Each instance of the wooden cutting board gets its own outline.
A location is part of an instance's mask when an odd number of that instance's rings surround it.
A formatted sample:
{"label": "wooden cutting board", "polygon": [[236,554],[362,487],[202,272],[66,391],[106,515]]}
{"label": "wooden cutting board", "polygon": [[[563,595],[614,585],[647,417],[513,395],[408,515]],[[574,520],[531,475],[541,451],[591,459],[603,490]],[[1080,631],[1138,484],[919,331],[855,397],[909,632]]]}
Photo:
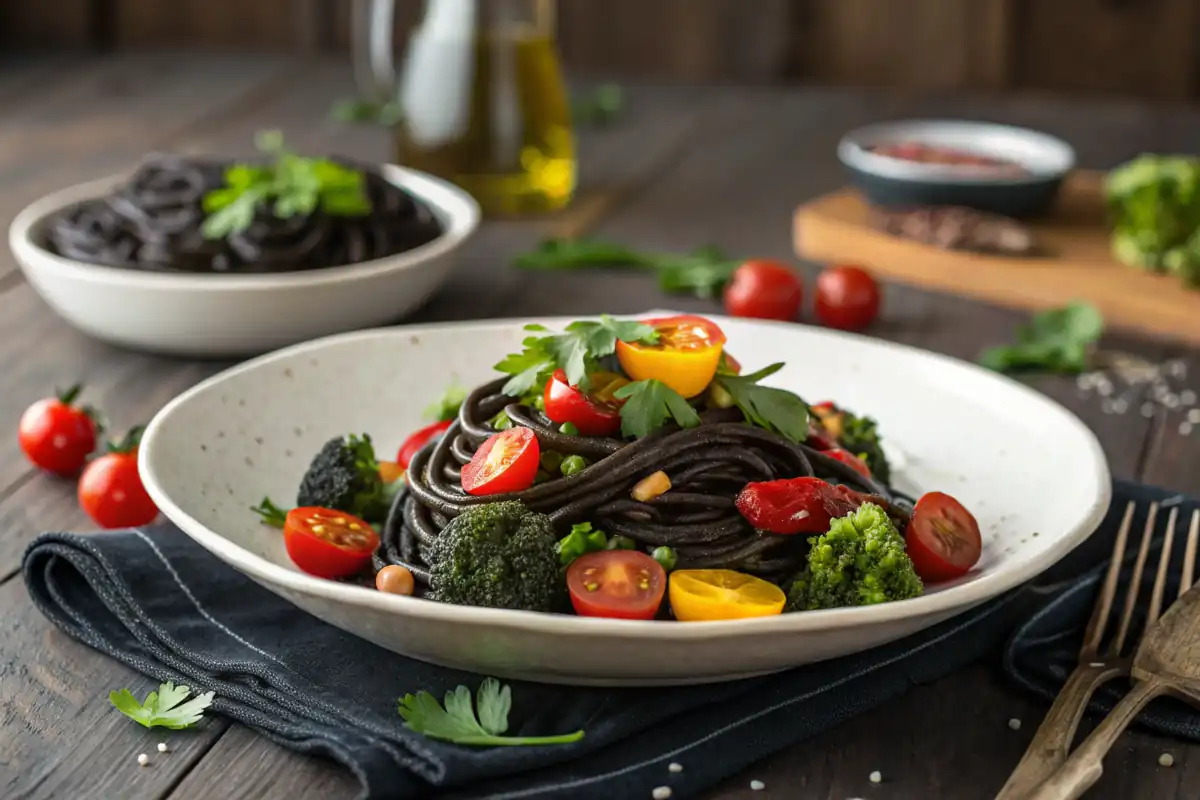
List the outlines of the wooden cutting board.
{"label": "wooden cutting board", "polygon": [[1102,172],[1075,172],[1064,184],[1054,211],[1030,225],[1048,255],[1035,258],[1016,258],[949,251],[880,233],[868,225],[868,205],[854,189],[844,189],[799,206],[794,215],[794,245],[800,258],[821,262],[849,262],[861,264],[877,274],[903,282],[1020,309],[1037,310],[1059,306],[1076,299],[1088,300],[1100,309],[1110,327],[1127,328],[1200,347],[1200,290],[1188,290],[1173,276],[1149,274],[1115,261],[1110,254],[1102,189]]}

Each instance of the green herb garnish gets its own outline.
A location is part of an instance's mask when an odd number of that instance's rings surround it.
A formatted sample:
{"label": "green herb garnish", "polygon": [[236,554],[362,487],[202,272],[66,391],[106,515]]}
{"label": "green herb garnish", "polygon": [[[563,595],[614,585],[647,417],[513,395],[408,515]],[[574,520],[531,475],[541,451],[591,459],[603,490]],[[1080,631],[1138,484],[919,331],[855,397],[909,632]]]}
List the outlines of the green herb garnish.
{"label": "green herb garnish", "polygon": [[609,539],[605,547],[608,550],[634,550],[638,549],[638,545],[636,541],[630,537],[622,535],[615,535]]}
{"label": "green herb garnish", "polygon": [[330,112],[331,117],[338,121],[346,123],[360,123],[375,124],[388,127],[398,124],[403,118],[402,107],[395,101],[379,101],[362,98],[354,97],[340,100],[335,103]]}
{"label": "green herb garnish", "polygon": [[238,163],[225,169],[225,186],[208,192],[203,197],[202,206],[206,216],[202,229],[205,238],[221,239],[249,228],[260,210],[269,208],[276,218],[284,219],[309,214],[319,208],[328,215],[352,217],[370,214],[371,205],[365,189],[365,179],[362,173],[327,159],[301,157],[285,149],[281,134],[277,131],[261,132],[256,138],[257,147],[274,159],[265,165]]}
{"label": "green herb garnish", "polygon": [[682,428],[697,427],[700,423],[700,416],[684,397],[659,380],[632,381],[613,392],[615,397],[626,401],[621,407],[622,435],[641,438],[664,426],[671,419]]}
{"label": "green herb garnish", "polygon": [[609,83],[601,85],[590,91],[574,96],[572,103],[572,115],[575,122],[581,125],[603,126],[611,123],[619,116],[624,104],[623,90],[618,84]]}
{"label": "green herb garnish", "polygon": [[511,689],[490,676],[480,683],[473,708],[471,690],[461,685],[445,694],[444,709],[431,694],[425,691],[407,695],[399,701],[398,711],[409,729],[429,737],[463,745],[490,746],[510,746],[564,744],[579,741],[585,735],[582,730],[567,734],[543,737],[512,737],[503,735],[508,727],[508,715],[511,708]]}
{"label": "green herb garnish", "polygon": [[599,551],[606,549],[608,543],[606,533],[596,529],[588,522],[574,524],[569,534],[557,542],[557,550],[559,554],[561,564],[565,567],[584,554]]}
{"label": "green herb garnish", "polygon": [[[506,395],[517,397],[528,395],[535,387],[539,390],[557,369],[563,369],[570,384],[586,391],[589,385],[588,374],[597,370],[599,359],[615,352],[617,341],[655,343],[658,337],[653,328],[641,322],[617,320],[603,314],[598,321],[576,321],[569,324],[563,333],[528,337],[524,340],[522,352],[508,355],[494,367],[498,371],[512,376],[502,389]],[[548,329],[540,325],[526,325],[525,330],[537,333],[547,333]]]}
{"label": "green herb garnish", "polygon": [[1086,370],[1092,348],[1102,334],[1104,326],[1103,317],[1094,306],[1081,302],[1074,302],[1066,306],[1042,312],[1034,316],[1029,323],[1017,329],[1015,344],[987,349],[980,355],[979,364],[999,372],[1040,371],[1074,374]]}
{"label": "green herb garnish", "polygon": [[808,406],[799,396],[786,390],[759,385],[760,381],[783,368],[784,363],[775,363],[756,372],[740,376],[719,372],[714,379],[714,383],[729,394],[734,404],[743,412],[747,422],[775,432],[796,443],[804,442],[808,435]]}
{"label": "green herb garnish", "polygon": [[616,243],[586,239],[566,239],[557,238],[544,240],[534,251],[519,256],[512,262],[517,268],[537,270],[564,270],[594,268],[636,269],[655,273],[661,289],[666,292],[690,294],[703,298],[717,298],[741,262],[729,258],[720,250],[712,246],[703,247],[689,254],[680,255],[638,251]]}
{"label": "green herb garnish", "polygon": [[258,506],[251,507],[251,510],[260,515],[265,523],[274,527],[283,528],[286,520],[287,511],[277,505],[268,497],[264,497]]}
{"label": "green herb garnish", "polygon": [[176,686],[171,680],[160,685],[158,692],[149,692],[144,702],[139,703],[129,689],[110,692],[109,701],[122,713],[145,727],[165,727],[176,730],[188,728],[200,720],[204,711],[210,706],[214,696],[213,692],[198,694],[189,701],[184,702],[192,690],[186,685]]}
{"label": "green herb garnish", "polygon": [[439,398],[424,409],[423,416],[428,419],[435,421],[445,421],[455,419],[468,393],[467,389],[459,385],[455,384],[447,388]]}
{"label": "green herb garnish", "polygon": [[1154,272],[1165,272],[1176,276],[1188,287],[1200,287],[1200,157],[1144,154],[1112,170],[1106,178],[1105,189],[1113,227],[1111,246],[1114,257],[1130,266]]}

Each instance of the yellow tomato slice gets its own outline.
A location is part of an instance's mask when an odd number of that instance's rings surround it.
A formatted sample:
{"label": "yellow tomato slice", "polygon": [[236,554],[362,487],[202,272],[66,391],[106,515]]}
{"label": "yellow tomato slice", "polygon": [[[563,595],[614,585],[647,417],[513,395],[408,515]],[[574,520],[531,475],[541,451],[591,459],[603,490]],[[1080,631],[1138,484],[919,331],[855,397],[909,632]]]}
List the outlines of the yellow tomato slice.
{"label": "yellow tomato slice", "polygon": [[665,384],[687,399],[702,393],[712,380],[719,364],[725,340],[724,334],[716,324],[702,317],[689,315],[647,320],[645,324],[653,326],[660,337],[656,344],[617,342],[617,358],[625,374],[635,381],[656,379]]}
{"label": "yellow tomato slice", "polygon": [[670,573],[668,589],[670,604],[676,619],[683,621],[704,621],[738,619],[781,614],[787,598],[778,586],[756,577],[730,570],[712,569],[680,570]]}

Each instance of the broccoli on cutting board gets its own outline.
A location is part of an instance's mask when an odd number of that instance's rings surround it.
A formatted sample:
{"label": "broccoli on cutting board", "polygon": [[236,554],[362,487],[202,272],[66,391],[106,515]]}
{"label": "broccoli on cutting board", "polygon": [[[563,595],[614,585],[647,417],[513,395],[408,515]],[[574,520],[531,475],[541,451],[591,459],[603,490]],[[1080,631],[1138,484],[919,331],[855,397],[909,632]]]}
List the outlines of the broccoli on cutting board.
{"label": "broccoli on cutting board", "polygon": [[806,569],[795,578],[789,589],[786,611],[797,611],[868,605],[915,597],[921,594],[923,586],[906,551],[904,540],[883,508],[873,503],[864,503],[854,512],[832,520],[827,533],[813,539]]}
{"label": "broccoli on cutting board", "polygon": [[430,598],[449,603],[497,608],[550,612],[564,608],[566,599],[555,532],[547,515],[527,509],[520,501],[503,501],[473,507],[451,520],[430,546]]}
{"label": "broccoli on cutting board", "polygon": [[1189,287],[1200,286],[1200,157],[1144,154],[1108,172],[1105,183],[1105,192],[1113,227],[1111,246],[1114,257],[1125,264],[1141,269],[1174,275]]}

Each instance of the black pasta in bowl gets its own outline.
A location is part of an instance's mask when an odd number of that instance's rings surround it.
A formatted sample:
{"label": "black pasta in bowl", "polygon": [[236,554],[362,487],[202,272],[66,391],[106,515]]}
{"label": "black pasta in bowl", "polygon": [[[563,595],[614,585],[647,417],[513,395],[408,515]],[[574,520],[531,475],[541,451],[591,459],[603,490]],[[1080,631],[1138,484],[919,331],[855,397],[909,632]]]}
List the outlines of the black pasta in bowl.
{"label": "black pasta in bowl", "polygon": [[336,156],[308,157],[290,151],[276,132],[259,135],[260,156],[243,160],[155,153],[147,156],[131,173],[65,189],[31,204],[12,223],[9,243],[31,284],[58,313],[81,331],[122,346],[177,355],[226,357],[250,355],[321,336],[393,323],[431,297],[448,274],[457,250],[478,225],[479,208],[466,192],[431,176],[389,164],[372,164]]}

